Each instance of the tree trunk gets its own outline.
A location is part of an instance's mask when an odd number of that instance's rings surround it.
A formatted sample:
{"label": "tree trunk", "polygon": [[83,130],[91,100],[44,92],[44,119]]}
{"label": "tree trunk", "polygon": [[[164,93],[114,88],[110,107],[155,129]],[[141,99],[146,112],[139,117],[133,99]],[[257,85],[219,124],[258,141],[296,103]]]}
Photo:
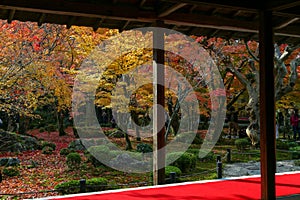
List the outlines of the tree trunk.
{"label": "tree trunk", "polygon": [[62,111],[58,111],[57,113],[57,117],[58,125],[59,136],[65,136],[66,134],[66,132],[64,130],[64,115]]}
{"label": "tree trunk", "polygon": [[127,132],[128,131],[126,128],[125,133],[126,146],[126,150],[132,150],[133,149],[132,146],[129,136]]}
{"label": "tree trunk", "polygon": [[140,133],[139,130],[139,126],[135,125],[136,135],[137,138],[136,139],[137,141],[141,141]]}
{"label": "tree trunk", "polygon": [[246,132],[251,141],[251,142],[254,147],[258,145],[260,137],[260,127],[259,129],[260,122],[259,124],[260,120],[259,111],[260,111],[259,107],[258,98],[256,93],[253,94],[249,93],[249,101],[246,107],[247,112],[248,110],[249,117],[249,121],[250,123],[246,130]]}
{"label": "tree trunk", "polygon": [[74,123],[74,119],[72,117],[72,127],[73,133],[75,137],[75,138],[79,138],[78,132],[76,128]]}
{"label": "tree trunk", "polygon": [[26,117],[20,117],[19,126],[19,133],[22,134],[26,134],[29,123],[29,119]]}

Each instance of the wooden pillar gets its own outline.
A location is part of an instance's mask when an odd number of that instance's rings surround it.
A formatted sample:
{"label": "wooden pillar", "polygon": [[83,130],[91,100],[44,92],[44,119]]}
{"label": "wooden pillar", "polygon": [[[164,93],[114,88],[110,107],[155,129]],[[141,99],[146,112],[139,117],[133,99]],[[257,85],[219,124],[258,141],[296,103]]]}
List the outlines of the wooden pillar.
{"label": "wooden pillar", "polygon": [[165,129],[164,125],[165,119],[165,114],[163,108],[164,108],[165,100],[164,79],[165,75],[164,70],[164,32],[158,28],[153,30],[153,94],[154,100],[153,105],[157,105],[160,107],[154,107],[153,110],[153,153],[154,151],[153,158],[153,184],[156,185],[165,183],[165,153],[164,149],[162,149],[165,145]]}
{"label": "wooden pillar", "polygon": [[272,11],[261,10],[259,13],[260,18],[259,35],[259,48],[260,70],[260,139],[261,161],[261,199],[266,200],[276,199],[275,188],[276,158],[275,143],[275,109],[274,76],[273,70],[274,68],[274,43],[273,38],[272,15]]}

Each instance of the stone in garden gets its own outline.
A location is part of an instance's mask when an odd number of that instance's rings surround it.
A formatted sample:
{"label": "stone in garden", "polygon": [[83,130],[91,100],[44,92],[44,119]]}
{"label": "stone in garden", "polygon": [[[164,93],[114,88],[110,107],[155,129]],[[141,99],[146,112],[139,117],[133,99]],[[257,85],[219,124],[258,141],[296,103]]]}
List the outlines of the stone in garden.
{"label": "stone in garden", "polygon": [[0,166],[7,166],[5,167],[12,166],[16,166],[20,164],[20,160],[17,158],[7,157],[9,158],[0,158]]}
{"label": "stone in garden", "polygon": [[118,169],[122,169],[121,168],[130,170],[131,169],[139,170],[140,169],[141,171],[146,170],[149,166],[150,165],[146,162],[140,161],[133,158],[130,155],[126,153],[123,153],[117,156],[117,157],[113,159],[109,162],[110,166],[114,167]]}
{"label": "stone in garden", "polygon": [[0,141],[2,141],[2,143],[0,146],[0,152],[18,152],[30,150],[35,150],[39,149],[41,145],[40,145],[39,141],[35,138],[30,136],[17,134],[9,132],[2,130],[0,130]]}
{"label": "stone in garden", "polygon": [[68,146],[69,149],[77,151],[77,150],[81,151],[79,150],[85,150],[86,149],[82,144],[80,139],[75,139],[77,140],[72,141]]}

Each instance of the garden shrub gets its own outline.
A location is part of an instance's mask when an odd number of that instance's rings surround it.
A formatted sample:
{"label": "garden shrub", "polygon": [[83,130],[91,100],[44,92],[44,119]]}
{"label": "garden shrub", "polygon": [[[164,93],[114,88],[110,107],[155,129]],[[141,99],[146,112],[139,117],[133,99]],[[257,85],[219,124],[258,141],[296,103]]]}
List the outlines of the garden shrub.
{"label": "garden shrub", "polygon": [[295,160],[294,162],[295,166],[300,166],[300,160]]}
{"label": "garden shrub", "polygon": [[295,151],[299,151],[300,153],[300,146],[293,146],[295,147],[290,147],[290,149],[288,150]]}
{"label": "garden shrub", "polygon": [[100,157],[98,158],[103,158],[103,160],[111,160],[119,154],[121,153],[118,151],[112,150],[106,145],[100,145],[98,146],[93,146],[88,148],[88,152],[89,152],[86,156],[88,160],[89,161],[96,167],[103,166],[103,163],[102,163],[96,158],[92,155],[96,155]]}
{"label": "garden shrub", "polygon": [[299,151],[300,149],[297,142],[288,142],[289,149],[290,148],[298,147]]}
{"label": "garden shrub", "polygon": [[202,158],[198,158],[202,161],[208,161],[215,160],[216,159],[216,155],[212,152],[210,152]]}
{"label": "garden shrub", "polygon": [[[165,175],[166,183],[171,183],[170,177],[170,173],[173,172],[177,173],[176,174],[176,180],[174,181],[178,182],[178,178],[181,176],[182,172],[178,167],[174,166],[166,166],[165,169]],[[150,176],[151,181],[153,181],[153,171],[152,173],[151,171]]]}
{"label": "garden shrub", "polygon": [[18,168],[14,167],[5,167],[2,172],[3,174],[10,177],[17,176],[21,173],[20,172]]}
{"label": "garden shrub", "polygon": [[289,150],[291,148],[296,147],[299,145],[295,142],[287,141],[283,141],[279,139],[277,139],[276,142],[276,148],[279,149],[285,150]]}
{"label": "garden shrub", "polygon": [[137,151],[143,153],[148,153],[153,151],[152,146],[146,143],[141,143],[137,144]]}
{"label": "garden shrub", "polygon": [[188,149],[187,152],[190,153],[195,154],[193,155],[198,155],[199,153],[199,149]]}
{"label": "garden shrub", "polygon": [[182,172],[178,167],[174,166],[166,166],[165,169],[165,177],[168,178],[169,177],[171,172],[175,172],[177,177],[180,177],[182,173]]}
{"label": "garden shrub", "polygon": [[215,173],[212,173],[207,176],[205,176],[205,180],[211,180],[219,178],[218,177],[217,173],[213,172]]}
{"label": "garden shrub", "polygon": [[297,146],[289,148],[290,151],[292,151],[291,154],[291,159],[296,159],[300,158],[300,146]]}
{"label": "garden shrub", "polygon": [[55,124],[52,124],[48,125],[46,128],[45,126],[45,130],[49,132],[53,132],[57,130],[57,126]]}
{"label": "garden shrub", "polygon": [[193,154],[201,161],[206,161],[215,160],[216,156],[215,155],[212,151],[208,152],[203,158],[199,158],[199,152],[207,153],[205,152],[207,151],[196,149],[189,149],[186,151]]}
{"label": "garden shrub", "polygon": [[240,138],[242,139],[237,139],[235,140],[235,144],[238,150],[241,151],[245,150],[248,146],[250,143],[248,139],[246,138]]}
{"label": "garden shrub", "polygon": [[280,140],[281,139],[277,139],[276,142],[276,149],[287,150],[289,150],[289,146],[288,142]]}
{"label": "garden shrub", "polygon": [[39,129],[39,131],[40,133],[45,132],[45,127],[44,129],[43,127]]}
{"label": "garden shrub", "polygon": [[[135,152],[126,151],[127,154],[134,159],[140,161],[142,160],[143,156],[141,153]],[[117,151],[113,151],[117,153],[116,156],[122,153],[123,152]]]}
{"label": "garden shrub", "polygon": [[80,156],[77,152],[72,152],[74,153],[69,153],[67,156],[67,161],[66,161],[69,168],[77,167],[80,166],[82,160]]}
{"label": "garden shrub", "polygon": [[60,155],[65,156],[66,156],[71,153],[75,151],[72,150],[67,148],[62,148],[60,151]]}
{"label": "garden shrub", "polygon": [[[75,194],[80,192],[80,181],[78,180],[72,180],[67,182],[61,183],[55,186],[55,190],[57,190],[62,194]],[[108,183],[107,179],[98,177],[100,178],[96,178],[88,179],[86,181],[86,192],[92,192],[101,191],[107,189],[108,189]]]}
{"label": "garden shrub", "polygon": [[41,144],[42,149],[45,147],[51,147],[54,151],[56,148],[56,144],[54,143],[49,142],[45,141],[42,141]]}
{"label": "garden shrub", "polygon": [[[172,164],[174,166],[178,167],[182,172],[186,172],[190,171],[195,168],[197,160],[197,158],[194,154],[186,152],[185,153],[179,152],[174,152],[167,154],[166,159],[169,164],[171,160],[175,160]],[[178,158],[177,160],[174,159]]]}
{"label": "garden shrub", "polygon": [[52,154],[53,152],[53,148],[49,146],[45,146],[44,148],[43,146],[42,153],[45,154]]}

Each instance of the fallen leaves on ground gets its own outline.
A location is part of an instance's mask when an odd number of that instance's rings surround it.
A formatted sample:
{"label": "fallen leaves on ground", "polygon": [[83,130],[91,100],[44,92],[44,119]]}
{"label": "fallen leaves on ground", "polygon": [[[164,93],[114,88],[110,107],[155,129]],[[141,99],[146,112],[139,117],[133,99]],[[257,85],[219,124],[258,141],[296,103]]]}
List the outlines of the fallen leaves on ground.
{"label": "fallen leaves on ground", "polygon": [[[60,149],[67,147],[69,143],[75,139],[71,130],[72,129],[67,129],[67,136],[59,136],[57,132],[50,132],[52,133],[44,132],[40,133],[38,130],[30,131],[29,134],[34,136],[56,144],[56,150],[51,154],[46,155],[41,153],[41,150],[29,151],[18,153],[1,153],[0,157],[16,157],[20,159],[21,163],[19,169],[21,175],[13,177],[3,176],[3,180],[0,184],[0,197],[6,196],[3,194],[8,194],[27,193],[41,191],[48,191],[53,190],[55,185],[68,179],[68,173],[64,173],[69,170],[66,164],[66,160],[65,156],[59,156]],[[29,194],[25,195],[21,195],[20,198],[32,198],[46,196],[57,195],[57,192],[47,192],[45,193]],[[37,166],[32,167],[33,164]],[[9,199],[10,195],[6,197]]]}

